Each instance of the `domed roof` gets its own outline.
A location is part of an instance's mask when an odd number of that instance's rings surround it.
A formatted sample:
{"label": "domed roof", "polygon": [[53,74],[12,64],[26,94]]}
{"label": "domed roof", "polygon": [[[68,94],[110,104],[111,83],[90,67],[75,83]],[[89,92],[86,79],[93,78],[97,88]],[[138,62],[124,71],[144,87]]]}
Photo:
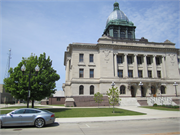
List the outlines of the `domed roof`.
{"label": "domed roof", "polygon": [[111,21],[117,20],[118,21],[124,21],[129,22],[129,20],[125,14],[119,9],[119,5],[116,1],[114,4],[114,10],[109,16],[107,20],[106,25],[107,27],[107,24]]}

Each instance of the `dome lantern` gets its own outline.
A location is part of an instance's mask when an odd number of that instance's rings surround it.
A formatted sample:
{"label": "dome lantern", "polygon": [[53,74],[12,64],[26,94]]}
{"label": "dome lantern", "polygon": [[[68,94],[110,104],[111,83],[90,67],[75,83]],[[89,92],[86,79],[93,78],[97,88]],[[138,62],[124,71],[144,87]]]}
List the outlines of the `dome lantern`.
{"label": "dome lantern", "polygon": [[134,40],[135,38],[135,31],[136,25],[135,27],[133,23],[129,21],[128,17],[122,12],[124,11],[121,11],[119,7],[119,3],[117,2],[116,2],[113,4],[114,8],[113,12],[108,16],[108,18],[106,22],[106,27],[103,34],[109,36],[113,38],[130,39]]}

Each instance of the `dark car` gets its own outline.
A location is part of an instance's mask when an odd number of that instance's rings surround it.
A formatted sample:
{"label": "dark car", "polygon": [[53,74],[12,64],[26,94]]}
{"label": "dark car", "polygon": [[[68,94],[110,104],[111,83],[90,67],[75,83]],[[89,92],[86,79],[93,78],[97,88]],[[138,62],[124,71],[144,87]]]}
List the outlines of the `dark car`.
{"label": "dark car", "polygon": [[51,111],[37,109],[29,108],[21,108],[23,109],[18,109],[11,112],[7,114],[0,115],[0,125],[3,126],[19,126],[34,125],[39,128],[43,127],[45,125],[54,123],[55,119],[55,117],[54,113],[50,112]]}

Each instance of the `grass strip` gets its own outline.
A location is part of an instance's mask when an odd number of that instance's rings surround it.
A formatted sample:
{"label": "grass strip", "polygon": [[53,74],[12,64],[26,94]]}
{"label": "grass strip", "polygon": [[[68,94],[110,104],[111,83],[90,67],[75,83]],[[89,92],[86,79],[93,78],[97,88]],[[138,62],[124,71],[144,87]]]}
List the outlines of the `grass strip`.
{"label": "grass strip", "polygon": [[58,118],[64,118],[81,117],[98,117],[115,116],[121,116],[138,115],[146,115],[143,113],[141,113],[127,110],[115,108],[115,113],[112,113],[113,109],[111,108],[60,108],[56,109],[55,108],[51,109],[45,109],[54,113],[55,113],[55,117]]}
{"label": "grass strip", "polygon": [[[11,106],[9,107],[4,107],[0,109],[14,109],[27,108],[27,106]],[[49,106],[36,106],[33,108],[52,108]],[[28,107],[31,108],[31,106]]]}
{"label": "grass strip", "polygon": [[[58,118],[65,118],[82,117],[99,117],[116,116],[123,116],[140,115],[146,115],[145,113],[141,113],[127,110],[115,108],[115,113],[112,113],[113,109],[111,108],[55,108],[51,109],[45,109],[54,113],[55,113],[55,117]],[[5,114],[10,112],[13,110],[1,110],[1,114]]]}

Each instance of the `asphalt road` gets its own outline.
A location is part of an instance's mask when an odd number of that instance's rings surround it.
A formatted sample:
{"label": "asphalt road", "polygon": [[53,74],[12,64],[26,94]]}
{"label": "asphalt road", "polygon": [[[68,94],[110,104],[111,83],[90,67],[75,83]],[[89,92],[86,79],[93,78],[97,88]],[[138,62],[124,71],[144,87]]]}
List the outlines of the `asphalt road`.
{"label": "asphalt road", "polygon": [[144,120],[136,121],[138,120],[129,121],[125,121],[105,122],[95,122],[89,123],[63,124],[55,123],[51,125],[47,126],[43,128],[29,127],[4,127],[0,130],[0,134],[3,135],[54,135],[180,135],[180,119],[157,119],[153,120]]}

